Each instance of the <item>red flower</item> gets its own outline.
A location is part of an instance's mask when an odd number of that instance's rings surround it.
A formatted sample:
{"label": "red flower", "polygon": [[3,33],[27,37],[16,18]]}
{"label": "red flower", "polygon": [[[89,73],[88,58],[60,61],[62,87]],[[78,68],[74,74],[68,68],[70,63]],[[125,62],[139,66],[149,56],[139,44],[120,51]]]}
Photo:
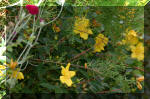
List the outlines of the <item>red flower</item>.
{"label": "red flower", "polygon": [[39,8],[37,6],[33,5],[26,5],[26,8],[30,14],[35,15],[37,15],[39,12]]}

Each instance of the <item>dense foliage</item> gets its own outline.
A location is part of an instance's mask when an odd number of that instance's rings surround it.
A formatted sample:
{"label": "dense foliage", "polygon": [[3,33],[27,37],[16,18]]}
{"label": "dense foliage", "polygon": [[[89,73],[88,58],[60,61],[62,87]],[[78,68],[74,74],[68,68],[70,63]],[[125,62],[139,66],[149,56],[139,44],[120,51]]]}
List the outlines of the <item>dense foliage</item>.
{"label": "dense foliage", "polygon": [[[36,0],[30,1],[26,0],[24,3],[25,7],[11,7],[6,9],[7,13],[6,17],[1,17],[3,24],[0,24],[2,26],[1,30],[0,61],[1,62],[0,69],[1,78],[0,79],[1,83],[0,88],[4,91],[6,87],[10,93],[86,93],[140,93],[144,92],[144,63],[144,7],[139,6],[146,4],[147,1],[134,1],[130,2],[130,0],[112,0],[112,2],[98,0],[94,1],[84,1],[76,0],[73,4],[73,1],[69,0],[66,2],[64,7],[58,2],[48,3],[52,1],[43,2],[40,7],[30,4],[35,4]],[[88,5],[92,4],[96,6],[85,7],[87,6],[79,7],[75,6]],[[131,5],[139,5],[138,7],[126,7]],[[6,21],[6,34],[3,34],[5,30],[4,25]],[[115,6],[116,1],[118,5],[125,5],[123,6]],[[7,5],[6,2],[1,5]],[[12,0],[11,3],[17,2]],[[7,54],[5,51],[7,47]],[[96,5],[102,5],[99,7]]]}

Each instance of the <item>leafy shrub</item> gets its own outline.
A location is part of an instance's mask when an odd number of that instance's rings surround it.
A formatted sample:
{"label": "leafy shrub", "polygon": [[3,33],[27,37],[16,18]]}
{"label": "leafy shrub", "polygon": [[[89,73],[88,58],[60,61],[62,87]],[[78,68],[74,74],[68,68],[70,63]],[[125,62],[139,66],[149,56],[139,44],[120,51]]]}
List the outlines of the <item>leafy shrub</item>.
{"label": "leafy shrub", "polygon": [[[143,63],[144,57],[144,47],[143,43],[144,22],[143,16],[144,8],[142,7],[126,7],[122,6],[114,7],[112,6],[92,7],[56,6],[55,2],[53,6],[49,6],[49,4],[43,3],[41,7],[34,6],[29,5],[25,7],[11,7],[7,9],[8,13],[6,19],[7,23],[6,38],[2,37],[2,39],[5,43],[7,41],[6,45],[7,49],[7,53],[3,53],[7,56],[7,61],[1,61],[2,66],[5,66],[7,71],[7,78],[6,83],[7,87],[11,93],[48,93],[52,92],[57,93],[106,93],[104,92],[113,93],[131,93],[142,92],[145,90],[141,87],[145,85],[143,81],[144,69]],[[123,5],[126,3],[121,0],[119,4]],[[71,1],[69,1],[65,4],[71,5]],[[3,82],[1,88],[5,90]],[[32,13],[30,10],[35,11],[36,9],[36,13]],[[6,75],[0,78],[3,80]],[[92,3],[89,0],[88,4]],[[134,4],[132,1],[130,5]],[[77,3],[77,5],[83,5],[81,4]],[[3,48],[4,45],[0,44]]]}

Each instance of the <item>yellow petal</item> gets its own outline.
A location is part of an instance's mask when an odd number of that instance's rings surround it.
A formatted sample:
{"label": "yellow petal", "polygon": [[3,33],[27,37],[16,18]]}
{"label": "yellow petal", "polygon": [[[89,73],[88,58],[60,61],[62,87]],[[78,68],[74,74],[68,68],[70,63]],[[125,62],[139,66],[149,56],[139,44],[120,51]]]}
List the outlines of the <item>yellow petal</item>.
{"label": "yellow petal", "polygon": [[131,47],[131,51],[132,51],[131,57],[134,58],[138,59],[139,61],[144,59],[144,47],[142,43],[141,42],[136,45],[137,46]]}
{"label": "yellow petal", "polygon": [[60,67],[62,68],[61,73],[63,75],[65,75],[66,69],[62,66]]}
{"label": "yellow petal", "polygon": [[24,79],[24,76],[22,72],[19,72],[17,78],[17,79],[22,80],[20,79]]}
{"label": "yellow petal", "polygon": [[63,83],[65,83],[65,77],[64,76],[60,76],[60,81]]}
{"label": "yellow petal", "polygon": [[132,35],[136,37],[137,35],[137,34],[134,30],[130,30],[129,33],[129,35]]}
{"label": "yellow petal", "polygon": [[69,73],[70,77],[71,77],[75,76],[76,72],[74,71],[69,71]]}
{"label": "yellow petal", "polygon": [[10,65],[9,65],[11,69],[17,68],[16,67],[18,63],[16,61],[14,62],[12,58],[11,61]]}
{"label": "yellow petal", "polygon": [[144,60],[144,54],[140,54],[137,58],[139,61]]}
{"label": "yellow petal", "polygon": [[80,35],[80,37],[84,39],[85,40],[89,39],[88,38],[88,34],[83,32],[81,32]]}
{"label": "yellow petal", "polygon": [[142,84],[141,86],[140,82],[137,82],[137,86],[140,91],[142,88]]}
{"label": "yellow petal", "polygon": [[0,69],[6,69],[6,67],[2,65],[0,65]]}
{"label": "yellow petal", "polygon": [[19,80],[24,79],[24,76],[22,72],[17,72],[19,71],[14,70],[11,76],[12,78],[19,79]]}
{"label": "yellow petal", "polygon": [[[60,76],[60,79],[61,83],[66,84],[69,88],[71,86],[73,82],[72,81],[70,77],[66,76]],[[74,76],[76,74],[72,72],[71,75]]]}
{"label": "yellow petal", "polygon": [[66,67],[66,68],[68,71],[70,67],[70,63],[68,63]]}
{"label": "yellow petal", "polygon": [[79,34],[80,32],[75,28],[74,27],[74,32],[75,34]]}
{"label": "yellow petal", "polygon": [[60,81],[64,84],[65,84],[70,87],[72,84],[72,80],[69,78],[64,77],[66,76],[60,76]]}
{"label": "yellow petal", "polygon": [[4,75],[3,74],[3,73],[0,69],[0,76]]}
{"label": "yellow petal", "polygon": [[71,87],[72,84],[72,80],[70,79],[66,79],[65,82],[69,88],[70,87]]}
{"label": "yellow petal", "polygon": [[140,76],[142,77],[138,77],[137,80],[138,81],[140,82],[144,80],[144,76]]}
{"label": "yellow petal", "polygon": [[88,34],[93,34],[92,30],[90,29],[88,29]]}

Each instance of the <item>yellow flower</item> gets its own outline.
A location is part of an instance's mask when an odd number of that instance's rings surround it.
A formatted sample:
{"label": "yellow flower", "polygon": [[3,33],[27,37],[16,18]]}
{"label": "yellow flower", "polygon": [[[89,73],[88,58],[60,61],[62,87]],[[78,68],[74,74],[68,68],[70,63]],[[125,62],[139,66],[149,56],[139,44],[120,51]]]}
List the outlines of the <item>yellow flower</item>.
{"label": "yellow flower", "polygon": [[101,52],[101,50],[104,50],[104,46],[108,43],[108,38],[103,35],[104,34],[99,34],[96,38],[95,40],[96,42],[94,46],[94,52]]}
{"label": "yellow flower", "polygon": [[122,40],[122,44],[135,45],[139,42],[137,37],[137,33],[133,30],[127,31],[128,33],[126,35],[124,40]]}
{"label": "yellow flower", "polygon": [[11,77],[13,78],[20,79],[18,80],[24,79],[24,77],[23,73],[18,70],[14,70],[12,73]]}
{"label": "yellow flower", "polygon": [[68,63],[65,69],[62,65],[61,68],[62,68],[61,72],[62,76],[60,76],[60,81],[64,84],[65,83],[69,88],[71,86],[73,82],[72,83],[71,77],[75,76],[76,72],[74,71],[69,71],[70,65],[70,63]]}
{"label": "yellow flower", "polygon": [[140,76],[142,77],[138,77],[136,80],[140,82],[144,80],[144,76]]}
{"label": "yellow flower", "polygon": [[0,69],[0,76],[4,75],[3,74],[3,73]]}
{"label": "yellow flower", "polygon": [[5,64],[4,62],[4,65],[1,65],[0,66],[0,76],[3,76],[4,72],[3,74],[3,70],[5,70],[6,68],[6,66],[4,66]]}
{"label": "yellow flower", "polygon": [[144,80],[144,76],[140,76],[142,77],[138,77],[136,80],[137,82],[137,86],[140,91],[142,88],[142,86],[140,82],[142,82]]}
{"label": "yellow flower", "polygon": [[0,65],[0,70],[5,69],[6,69],[6,67],[2,65]]}
{"label": "yellow flower", "polygon": [[88,39],[88,35],[91,34],[93,34],[92,30],[89,28],[89,19],[84,18],[86,17],[78,18],[77,16],[74,26],[74,33],[76,34],[80,34],[80,37],[84,39],[85,40],[87,40]]}
{"label": "yellow flower", "polygon": [[11,69],[15,69],[18,64],[15,60],[14,62],[12,58],[11,61],[12,62],[8,65]]}
{"label": "yellow flower", "polygon": [[131,49],[132,52],[131,57],[134,58],[138,59],[139,61],[144,59],[144,48],[142,43],[141,42],[139,43],[135,46],[132,46]]}
{"label": "yellow flower", "polygon": [[60,32],[61,31],[59,27],[56,26],[56,24],[53,25],[53,30],[56,32]]}
{"label": "yellow flower", "polygon": [[137,82],[137,86],[140,91],[142,88],[142,86],[140,82]]}
{"label": "yellow flower", "polygon": [[6,67],[2,65],[0,65],[0,76],[3,76],[3,74],[2,70],[6,69]]}

